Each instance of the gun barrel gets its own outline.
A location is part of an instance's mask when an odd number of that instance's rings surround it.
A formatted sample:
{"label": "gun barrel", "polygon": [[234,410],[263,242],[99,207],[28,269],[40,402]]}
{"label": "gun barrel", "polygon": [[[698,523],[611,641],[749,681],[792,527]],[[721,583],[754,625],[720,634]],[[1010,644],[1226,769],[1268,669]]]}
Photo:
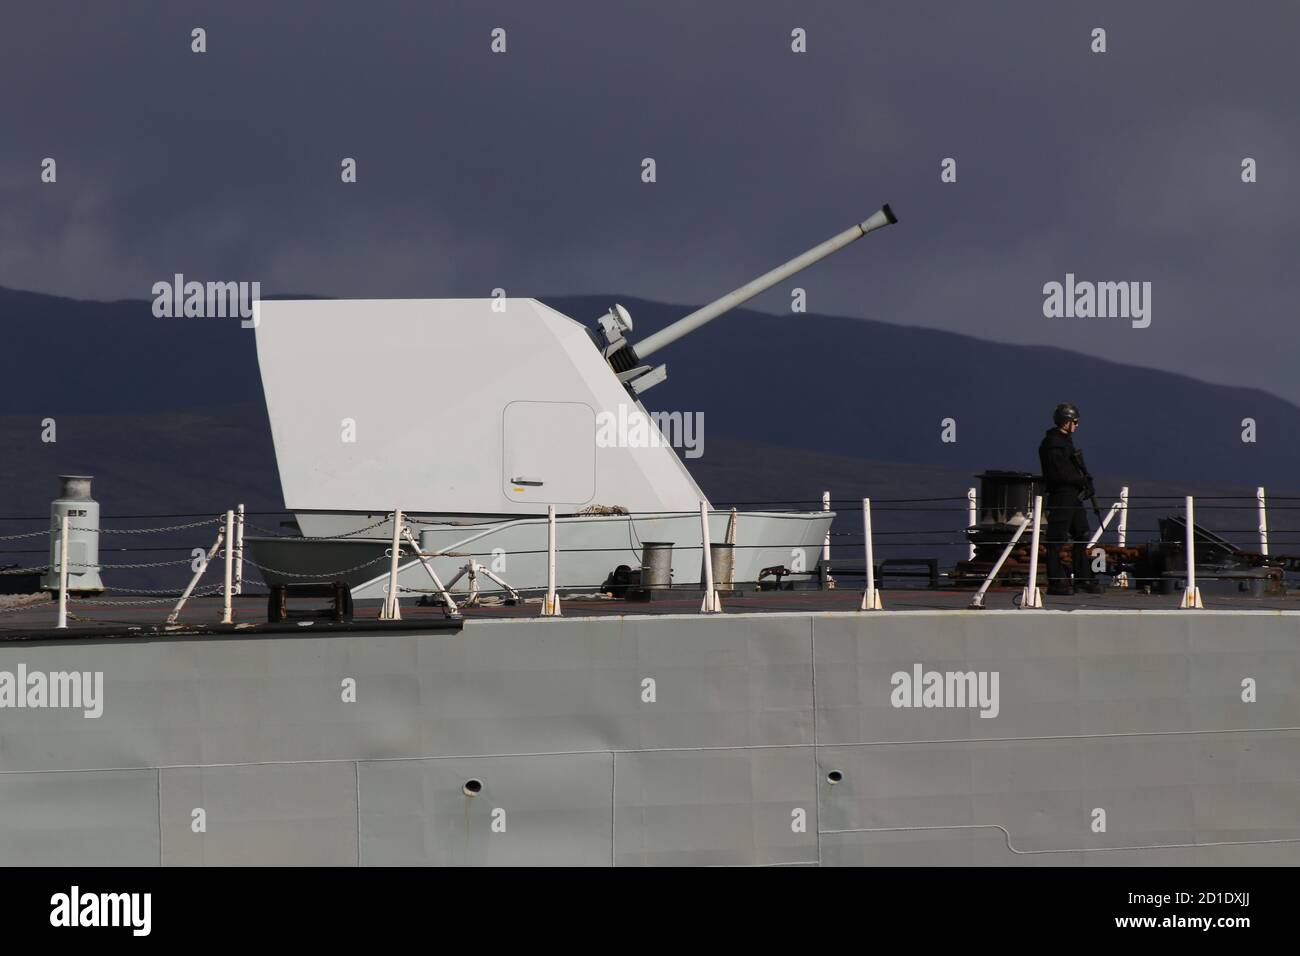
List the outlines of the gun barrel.
{"label": "gun barrel", "polygon": [[643,359],[701,326],[855,241],[868,233],[898,221],[887,203],[872,216],[690,314],[634,345],[636,355]]}

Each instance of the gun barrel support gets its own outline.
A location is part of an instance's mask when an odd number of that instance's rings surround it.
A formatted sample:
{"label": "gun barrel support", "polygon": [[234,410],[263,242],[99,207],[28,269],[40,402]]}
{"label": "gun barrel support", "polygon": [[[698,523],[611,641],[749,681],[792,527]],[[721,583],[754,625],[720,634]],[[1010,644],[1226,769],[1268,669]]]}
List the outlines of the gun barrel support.
{"label": "gun barrel support", "polygon": [[872,216],[692,313],[650,336],[633,346],[636,356],[643,359],[701,326],[855,241],[868,233],[898,221],[887,204]]}

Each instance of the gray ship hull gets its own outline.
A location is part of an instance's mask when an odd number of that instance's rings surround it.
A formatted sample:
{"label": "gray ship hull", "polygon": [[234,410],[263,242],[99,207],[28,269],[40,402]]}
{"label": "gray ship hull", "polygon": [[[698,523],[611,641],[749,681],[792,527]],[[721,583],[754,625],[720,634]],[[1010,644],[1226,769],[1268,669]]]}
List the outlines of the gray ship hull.
{"label": "gray ship hull", "polygon": [[[273,634],[0,643],[0,672],[103,671],[102,717],[73,709],[6,709],[0,728],[0,864],[52,865],[903,864],[1070,865],[1300,863],[1300,613],[1194,611],[769,613],[466,621],[463,630],[397,627]],[[919,663],[924,671],[998,673],[996,706],[897,706],[901,682]]]}

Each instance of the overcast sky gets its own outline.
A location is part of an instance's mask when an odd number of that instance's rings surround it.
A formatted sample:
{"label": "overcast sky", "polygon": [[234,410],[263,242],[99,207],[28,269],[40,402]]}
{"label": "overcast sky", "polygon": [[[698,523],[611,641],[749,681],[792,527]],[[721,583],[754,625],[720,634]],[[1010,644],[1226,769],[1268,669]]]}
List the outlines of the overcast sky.
{"label": "overcast sky", "polygon": [[[0,13],[0,285],[80,298],[147,298],[158,279],[261,280],[263,292],[368,297],[527,295],[610,292],[699,305],[890,203],[901,220],[752,303],[773,313],[788,312],[791,285],[807,288],[809,309],[1025,343],[1047,343],[1219,382],[1260,387],[1300,404],[1297,327],[1300,292],[1300,5],[1295,3],[779,2],[768,0],[613,2],[21,2]],[[1080,280],[1152,282],[1150,328],[1119,319],[1044,318],[1042,286],[1072,271]],[[358,183],[340,182],[342,158],[357,158]],[[208,53],[191,53],[192,28],[206,28]],[[57,183],[39,182],[44,157],[57,159]],[[1242,158],[1258,161],[1258,183],[1241,182]],[[957,159],[957,183],[940,182],[943,158]],[[1106,29],[1107,53],[1090,52],[1093,28]],[[494,27],[506,29],[507,53],[490,52]],[[656,159],[657,183],[641,182],[643,158]],[[806,30],[807,53],[791,52],[793,29]]]}

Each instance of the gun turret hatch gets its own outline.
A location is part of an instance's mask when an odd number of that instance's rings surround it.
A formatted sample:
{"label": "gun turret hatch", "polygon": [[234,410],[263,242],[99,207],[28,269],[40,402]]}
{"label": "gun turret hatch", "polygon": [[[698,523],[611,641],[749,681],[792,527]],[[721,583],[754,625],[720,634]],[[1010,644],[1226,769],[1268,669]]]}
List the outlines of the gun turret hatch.
{"label": "gun turret hatch", "polygon": [[[666,366],[652,367],[641,362],[648,356],[857,240],[868,233],[898,221],[887,203],[872,216],[786,262],[635,344],[628,343],[622,333],[631,331],[631,319],[620,305],[599,320],[600,332],[592,335],[612,367],[626,387],[635,395],[666,379]],[[606,340],[602,345],[598,333]]]}

